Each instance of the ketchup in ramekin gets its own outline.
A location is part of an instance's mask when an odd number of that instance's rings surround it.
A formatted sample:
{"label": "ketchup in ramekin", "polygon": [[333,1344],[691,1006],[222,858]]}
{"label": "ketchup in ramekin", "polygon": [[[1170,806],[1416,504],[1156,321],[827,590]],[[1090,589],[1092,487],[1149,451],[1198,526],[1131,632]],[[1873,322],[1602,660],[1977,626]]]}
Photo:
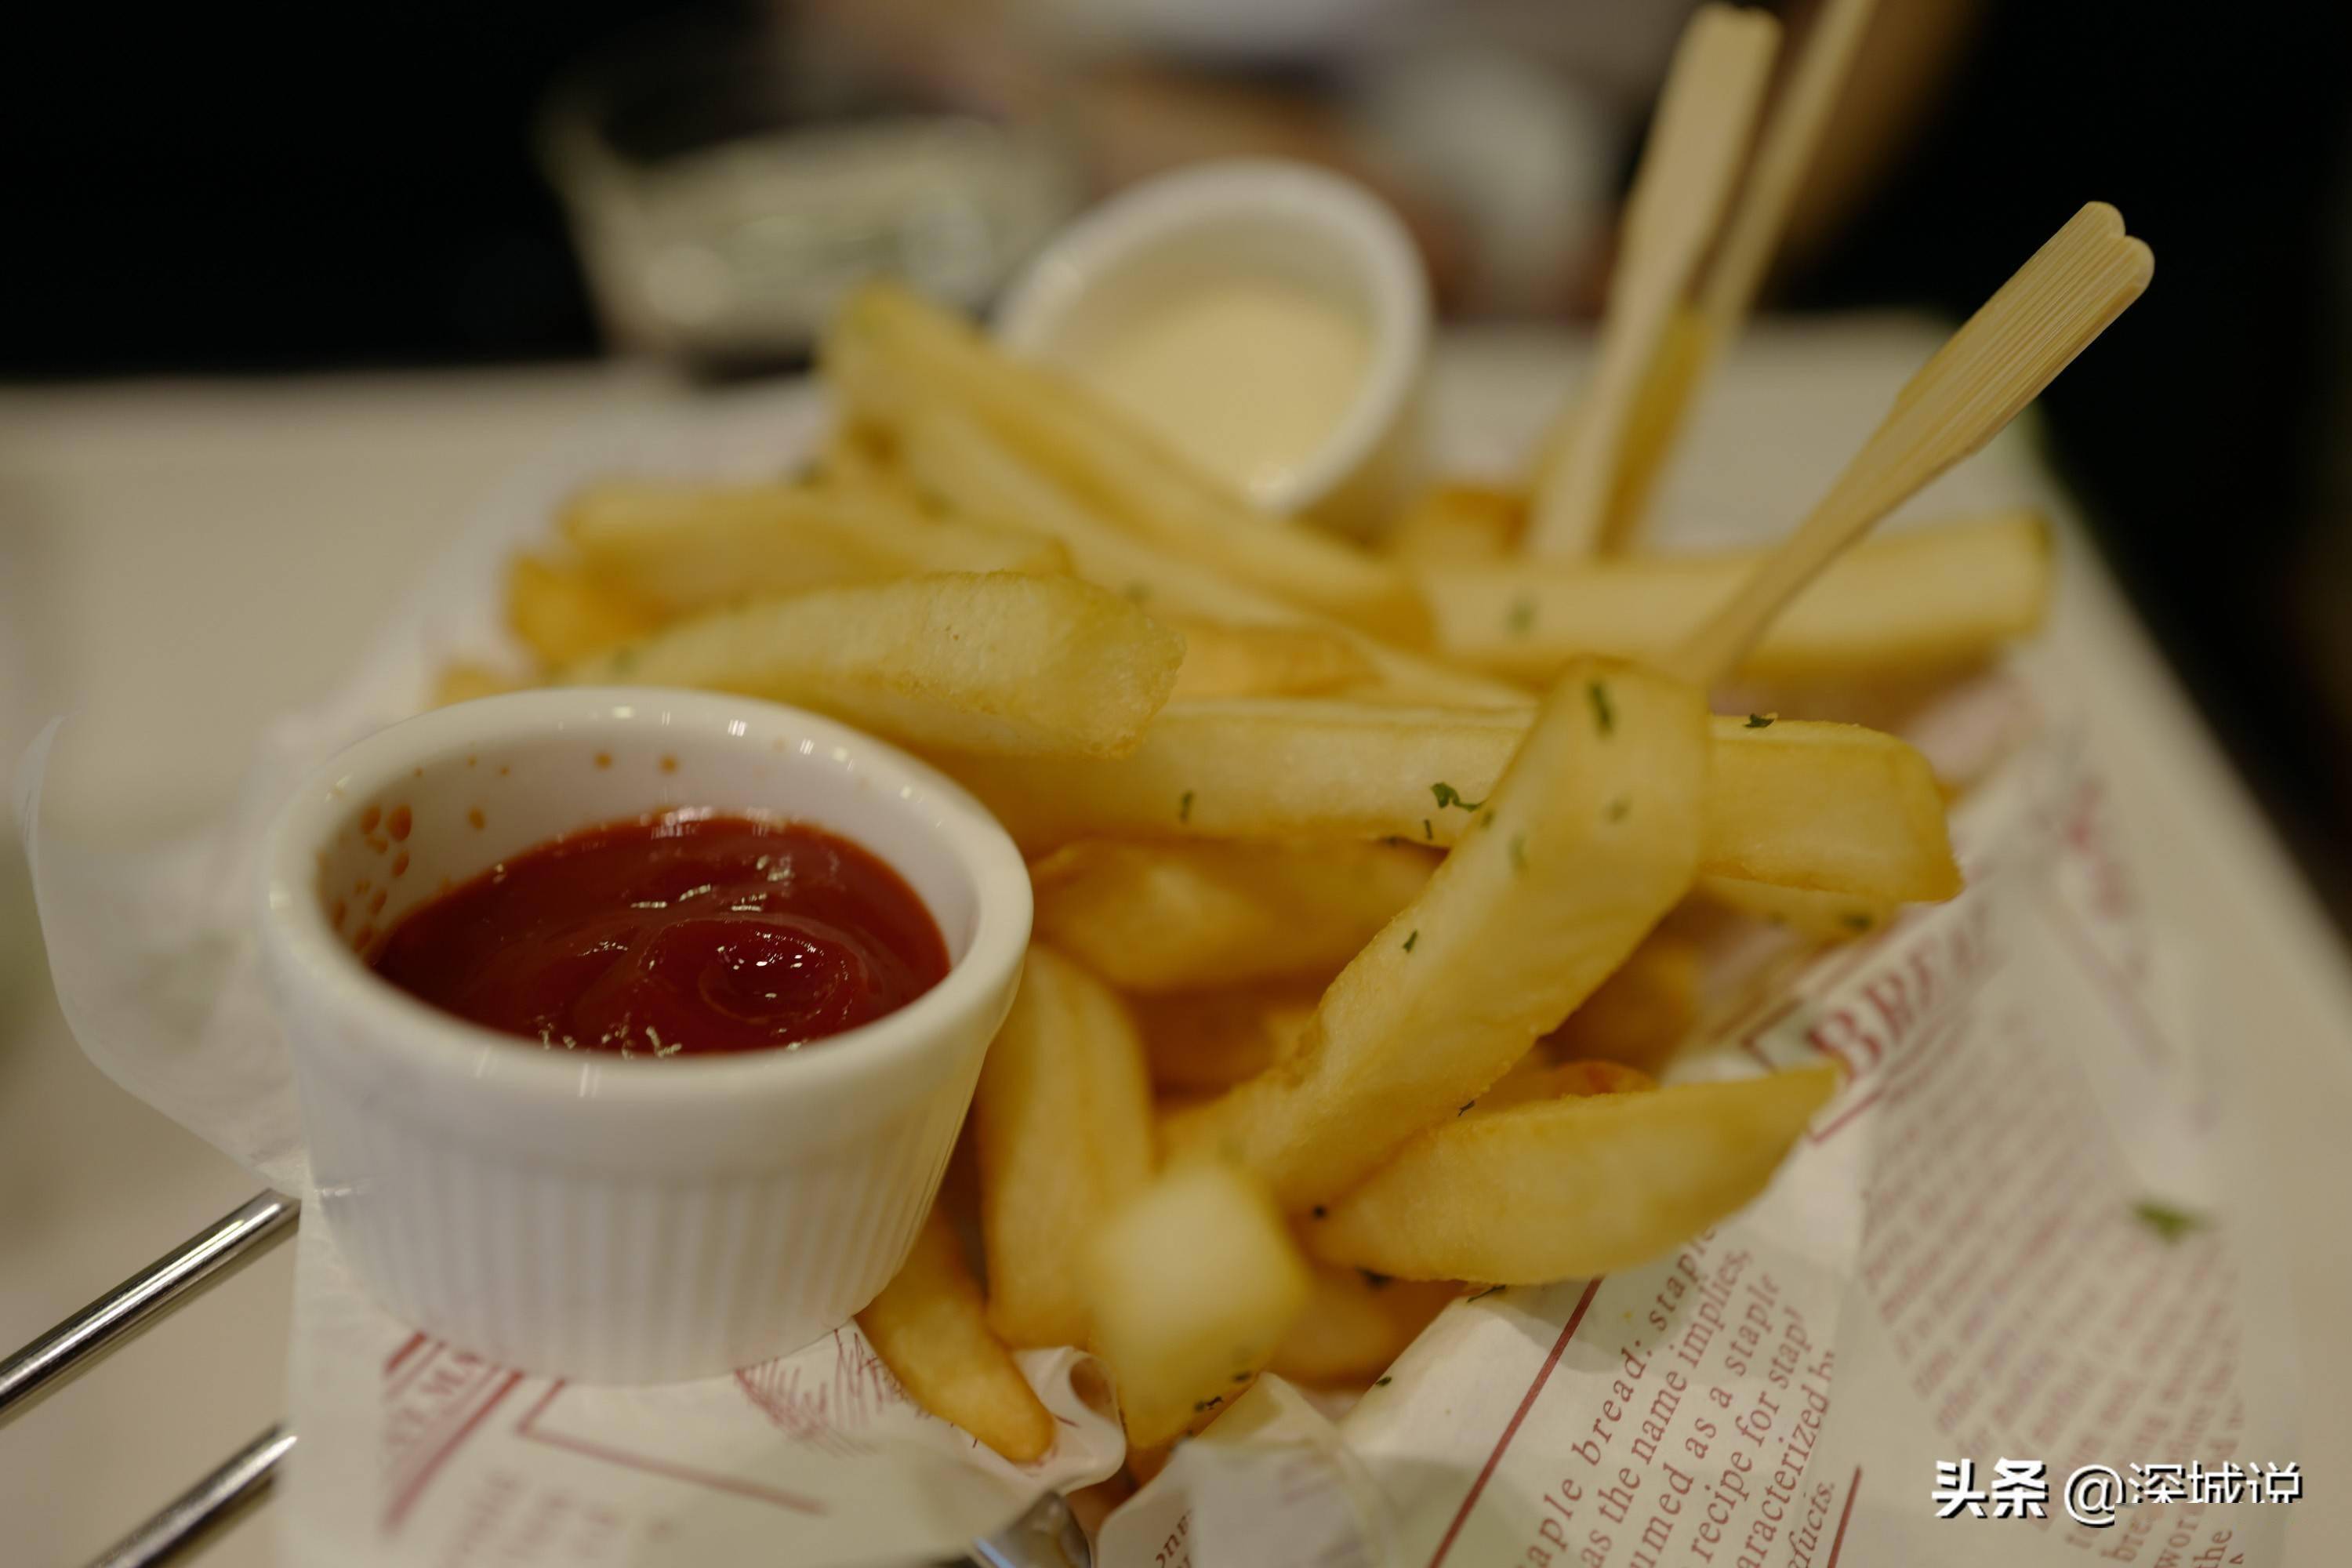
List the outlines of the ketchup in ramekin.
{"label": "ketchup in ramekin", "polygon": [[919,897],[891,867],[856,844],[806,824],[677,810],[574,832],[523,852],[411,910],[388,934],[373,966],[390,983],[453,1015],[545,1047],[653,1058],[796,1048],[858,1027],[908,1005],[944,977],[950,960],[939,928]]}

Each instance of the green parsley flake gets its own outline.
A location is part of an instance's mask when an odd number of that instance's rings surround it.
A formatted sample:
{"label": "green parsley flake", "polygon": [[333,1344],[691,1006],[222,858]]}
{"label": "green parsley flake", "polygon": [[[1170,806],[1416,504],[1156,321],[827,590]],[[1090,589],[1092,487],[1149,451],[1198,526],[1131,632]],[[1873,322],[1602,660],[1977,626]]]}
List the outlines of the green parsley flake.
{"label": "green parsley flake", "polygon": [[1515,636],[1525,636],[1530,631],[1536,616],[1536,605],[1532,597],[1521,597],[1511,605],[1507,617],[1507,629]]}
{"label": "green parsley flake", "polygon": [[1744,728],[1757,730],[1769,727],[1777,720],[1777,713],[1769,714],[1759,714],[1752,713],[1748,717]]}
{"label": "green parsley flake", "polygon": [[1192,790],[1185,790],[1180,796],[1179,821],[1188,823],[1195,796]]}
{"label": "green parsley flake", "polygon": [[1485,805],[1484,801],[1470,801],[1449,784],[1441,781],[1433,784],[1431,788],[1437,808],[1444,809],[1453,805],[1467,811],[1475,812]]}
{"label": "green parsley flake", "polygon": [[1409,933],[1402,944],[1402,950],[1409,953],[1413,951],[1418,939],[1418,931],[1417,928]]}
{"label": "green parsley flake", "polygon": [[2189,1232],[2204,1227],[2210,1222],[2200,1215],[2156,1200],[2143,1200],[2134,1205],[2133,1212],[2136,1218],[2154,1231],[2168,1243],[2177,1242]]}
{"label": "green parsley flake", "polygon": [[1874,917],[1866,911],[1853,910],[1844,912],[1842,916],[1842,923],[1848,929],[1858,932],[1870,931],[1874,923]]}
{"label": "green parsley flake", "polygon": [[1430,818],[1423,817],[1423,822],[1425,841],[1433,841],[1433,828]]}
{"label": "green parsley flake", "polygon": [[1391,1375],[1385,1374],[1375,1380],[1374,1387],[1384,1387],[1390,1385],[1393,1379]]}
{"label": "green parsley flake", "polygon": [[1593,710],[1598,731],[1604,737],[1613,732],[1614,715],[1607,688],[1604,683],[1598,680],[1588,683],[1588,695]]}

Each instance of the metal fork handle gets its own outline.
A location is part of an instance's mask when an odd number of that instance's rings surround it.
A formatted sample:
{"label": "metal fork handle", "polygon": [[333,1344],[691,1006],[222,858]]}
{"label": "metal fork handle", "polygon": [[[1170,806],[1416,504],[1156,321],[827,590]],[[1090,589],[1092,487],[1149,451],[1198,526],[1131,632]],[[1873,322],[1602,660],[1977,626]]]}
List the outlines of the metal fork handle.
{"label": "metal fork handle", "polygon": [[296,1445],[297,1436],[281,1423],[271,1427],[96,1560],[90,1568],[152,1568],[175,1559],[268,1489],[280,1459]]}
{"label": "metal fork handle", "polygon": [[205,1283],[224,1277],[232,1265],[257,1255],[291,1230],[299,1209],[296,1199],[264,1192],[0,1363],[0,1426],[22,1414],[68,1375],[83,1369]]}

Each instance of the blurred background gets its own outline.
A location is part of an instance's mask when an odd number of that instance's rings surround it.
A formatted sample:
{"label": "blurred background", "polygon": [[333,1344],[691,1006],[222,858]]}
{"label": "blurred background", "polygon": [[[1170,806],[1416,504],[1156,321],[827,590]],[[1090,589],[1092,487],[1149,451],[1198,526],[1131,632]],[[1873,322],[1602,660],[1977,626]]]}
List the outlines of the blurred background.
{"label": "blurred background", "polygon": [[[159,833],[219,811],[268,717],[331,689],[397,591],[515,462],[649,381],[720,381],[794,365],[837,289],[880,268],[981,308],[1039,239],[1094,196],[1187,161],[1258,152],[1321,162],[1374,185],[1406,216],[1454,321],[1589,322],[1602,297],[1621,197],[1671,47],[1692,6],[1681,0],[827,0],[682,5],[650,0],[420,0],[401,7],[262,11],[42,6],[25,21],[0,112],[5,327],[0,333],[0,763],[10,768],[40,718],[79,705],[99,760],[89,794],[127,834]],[[2161,258],[2152,291],[2042,403],[2040,427],[2124,586],[2338,921],[2352,920],[2352,8],[2336,0],[1884,0],[1782,248],[1768,310],[1965,314],[2086,198],[2112,200]],[[12,835],[0,853],[0,1342],[31,1334],[247,1195],[251,1180],[66,1049]],[[0,1439],[0,1509],[27,1562],[79,1561],[279,1413],[290,1254],[268,1282],[215,1293]],[[265,1536],[247,1530],[208,1562],[266,1562]],[[1799,42],[1816,0],[1775,5]]]}
{"label": "blurred background", "polygon": [[[168,12],[131,24],[100,8],[50,8],[51,40],[0,106],[11,220],[0,378],[35,384],[96,378],[537,363],[647,350],[708,376],[790,363],[840,279],[882,266],[978,305],[1038,237],[1089,196],[1190,159],[1257,150],[1317,160],[1370,180],[1405,213],[1457,318],[1589,316],[1606,276],[1613,211],[1685,5],[1677,0],[787,0],[707,6],[623,0],[425,4],[308,16],[293,30],[259,15]],[[1801,311],[1890,305],[1965,312],[2086,196],[2114,200],[2163,262],[2149,298],[2044,400],[2051,447],[2159,641],[2342,918],[2352,907],[2352,266],[2351,7],[2270,0],[2223,8],[2154,0],[1906,0],[1883,5],[1784,249],[1772,303]],[[1776,5],[1801,35],[1812,0]]]}

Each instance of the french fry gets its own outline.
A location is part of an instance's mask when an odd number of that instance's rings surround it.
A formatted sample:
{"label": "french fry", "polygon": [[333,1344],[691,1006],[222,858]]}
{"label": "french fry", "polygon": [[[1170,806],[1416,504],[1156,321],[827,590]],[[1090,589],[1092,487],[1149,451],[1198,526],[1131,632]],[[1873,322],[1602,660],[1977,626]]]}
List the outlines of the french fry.
{"label": "french fry", "polygon": [[1036,530],[1065,545],[1076,574],[1133,599],[1158,616],[1214,620],[1234,626],[1303,626],[1328,631],[1345,640],[1374,667],[1383,689],[1400,700],[1479,706],[1525,706],[1529,695],[1516,686],[1441,664],[1224,576],[1213,568],[1174,555],[1108,522],[1042,470],[1006,447],[973,417],[914,388],[892,386],[882,396],[908,474],[964,515]]}
{"label": "french fry", "polygon": [[1032,946],[1014,1005],[989,1049],[971,1110],[981,1172],[981,1215],[988,1267],[988,1322],[998,1335],[1015,1347],[1087,1344],[1089,1326],[1077,1275],[1085,1241],[1105,1218],[1142,1190],[1150,1179],[1154,1142],[1153,1113],[1141,1041],[1119,998],[1097,977],[1048,947]]}
{"label": "french fry", "polygon": [[1437,862],[1430,850],[1376,843],[1160,842],[1096,841],[1067,846],[1033,865],[1037,931],[1043,938],[1073,952],[1120,988],[1136,993],[1168,993],[1284,978],[1328,979],[1422,889]]}
{"label": "french fry", "polygon": [[1185,635],[1186,651],[1171,700],[1193,700],[1248,697],[1321,695],[1377,683],[1380,673],[1370,658],[1336,629],[1311,626],[1244,625],[1162,614],[1161,621]]}
{"label": "french fry", "polygon": [[1282,1205],[1295,1212],[1344,1193],[1415,1132],[1473,1101],[1601,984],[1689,887],[1697,868],[1709,771],[1707,719],[1696,689],[1637,668],[1586,660],[1570,668],[1523,740],[1504,777],[1473,816],[1476,825],[1421,891],[1331,984],[1297,1050],[1268,1071],[1208,1105],[1169,1120],[1170,1154],[1234,1159],[1265,1177]]}
{"label": "french fry", "polygon": [[1460,1291],[1450,1282],[1407,1281],[1327,1265],[1314,1268],[1308,1306],[1277,1348],[1267,1371],[1308,1386],[1369,1382],[1391,1364]]}
{"label": "french fry", "polygon": [[[1704,958],[1696,943],[1666,929],[1653,932],[1615,973],[1548,1039],[1552,1054],[1599,1067],[1621,1064],[1626,1068],[1653,1072],[1668,1059],[1696,1021]],[[1800,897],[1821,898],[1830,895],[1805,893]],[[1702,878],[1702,889],[1716,879]]]}
{"label": "french fry", "polygon": [[[1528,711],[1414,709],[1330,700],[1273,699],[1169,706],[1150,721],[1135,751],[1114,761],[943,757],[941,764],[981,796],[1032,856],[1084,838],[1382,838],[1450,847],[1465,834],[1530,723]],[[1705,872],[1895,901],[1939,900],[1958,890],[1940,795],[1925,759],[1899,739],[1855,726],[1781,720],[1755,729],[1744,719],[1719,716],[1713,721],[1701,864]]]}
{"label": "french fry", "polygon": [[1418,1134],[1379,1170],[1305,1226],[1309,1246],[1318,1258],[1406,1279],[1467,1279],[1499,1284],[1534,1283],[1599,1275],[1640,1264],[1729,1215],[1760,1193],[1787,1152],[1838,1085],[1837,1068],[1826,1064],[1754,1079],[1534,1101],[1441,1122]]}
{"label": "french fry", "polygon": [[1463,1111],[1489,1113],[1518,1105],[1570,1096],[1636,1092],[1656,1089],[1656,1080],[1641,1069],[1612,1061],[1586,1059],[1558,1062],[1538,1047],[1524,1057]]}
{"label": "french fry", "polygon": [[[1835,676],[1890,679],[1960,668],[2032,632],[2045,613],[2053,576],[2047,526],[2037,513],[2014,512],[1868,541],[1836,561],[1781,614],[1741,665],[1740,675],[1757,679],[1815,679]],[[1515,561],[1507,565],[1434,568],[1423,579],[1438,622],[1438,645],[1450,658],[1513,679],[1546,679],[1576,653],[1601,653],[1656,664],[1735,591],[1763,554],[1744,552],[1706,555],[1623,557],[1588,561]]]}
{"label": "french fry", "polygon": [[1166,1173],[1096,1233],[1086,1261],[1085,1280],[1096,1349],[1112,1372],[1130,1446],[1149,1447],[1167,1442],[1223,1407],[1262,1371],[1307,1304],[1311,1290],[1307,1264],[1262,1186],[1244,1173],[1212,1161]]}
{"label": "french fry", "polygon": [[859,374],[850,364],[860,353],[889,361],[902,377],[928,385],[981,420],[1012,448],[1047,468],[1091,506],[1170,552],[1237,575],[1285,598],[1407,644],[1426,639],[1429,616],[1410,579],[1393,565],[1306,527],[1254,510],[1100,402],[1088,398],[1047,369],[1015,362],[999,353],[960,319],[895,286],[875,282],[854,293],[840,311],[825,344],[824,365],[841,383],[855,387]]}
{"label": "french fry", "polygon": [[688,620],[564,671],[565,682],[688,687],[735,692],[815,708],[911,744],[980,752],[1112,756],[1132,748],[1171,688],[1182,653],[1182,640],[1113,594],[1071,577],[993,574],[912,577],[862,586],[822,589]]}
{"label": "french fry", "polygon": [[1008,1350],[987,1327],[980,1290],[964,1266],[959,1242],[941,1215],[935,1211],[927,1221],[898,1275],[856,1317],[875,1352],[919,1405],[929,1412],[961,1428],[1009,1460],[1026,1464],[1043,1457],[1055,1444],[1057,1424],[1024,1377]]}
{"label": "french fry", "polygon": [[1066,570],[1066,552],[1048,538],[960,519],[931,518],[880,494],[789,484],[718,485],[631,481],[603,481],[574,495],[562,510],[562,526],[593,581],[671,616],[809,588],[939,573],[1048,573]]}
{"label": "french fry", "polygon": [[1809,941],[1826,943],[1856,940],[1885,929],[1898,912],[1893,903],[1845,894],[1782,887],[1733,877],[1706,877],[1700,879],[1698,891],[1711,901],[1788,930]]}
{"label": "french fry", "polygon": [[504,674],[483,665],[461,662],[444,668],[436,678],[431,706],[441,707],[519,689],[521,683]]}
{"label": "french fry", "polygon": [[509,626],[546,668],[557,668],[620,646],[654,629],[659,619],[647,606],[595,583],[579,566],[523,555],[511,563],[508,582],[507,616]]}
{"label": "french fry", "polygon": [[1220,1092],[1265,1069],[1295,1046],[1319,999],[1323,981],[1310,983],[1285,982],[1136,998],[1132,1009],[1143,1040],[1154,1088],[1181,1093]]}
{"label": "french fry", "polygon": [[1512,556],[1526,521],[1528,500],[1522,491],[1467,482],[1447,482],[1426,489],[1396,520],[1382,544],[1390,556],[1416,566],[1455,567]]}

